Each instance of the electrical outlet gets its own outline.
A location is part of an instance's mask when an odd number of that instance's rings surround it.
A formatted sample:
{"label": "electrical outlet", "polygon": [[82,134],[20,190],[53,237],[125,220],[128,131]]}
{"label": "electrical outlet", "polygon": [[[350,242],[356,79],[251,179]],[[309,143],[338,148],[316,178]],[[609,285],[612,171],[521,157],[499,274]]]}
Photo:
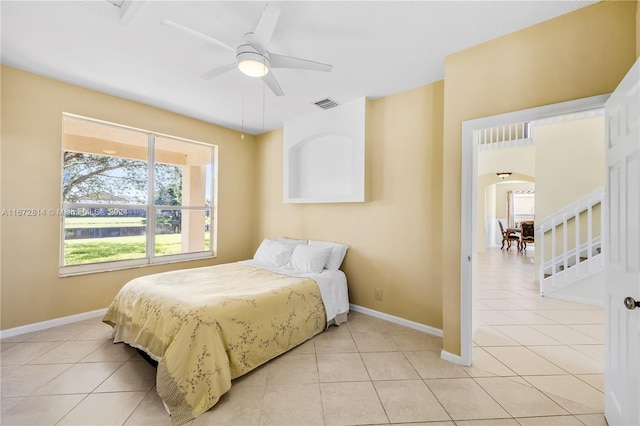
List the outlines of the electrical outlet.
{"label": "electrical outlet", "polygon": [[378,300],[383,300],[383,290],[379,288],[376,288],[375,291],[375,299]]}

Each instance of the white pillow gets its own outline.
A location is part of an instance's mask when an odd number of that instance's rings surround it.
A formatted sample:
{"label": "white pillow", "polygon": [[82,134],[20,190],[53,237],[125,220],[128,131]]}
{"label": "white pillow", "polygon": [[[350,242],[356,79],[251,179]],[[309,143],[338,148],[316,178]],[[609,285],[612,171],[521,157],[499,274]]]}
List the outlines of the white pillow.
{"label": "white pillow", "polygon": [[294,246],[302,244],[307,244],[307,240],[303,240],[293,239],[285,237],[279,237],[275,239],[277,240],[276,241]]}
{"label": "white pillow", "polygon": [[349,246],[345,244],[338,243],[325,241],[321,241],[309,240],[308,244],[311,246],[324,247],[331,248],[331,252],[324,269],[331,270],[338,270],[340,267],[343,261]]}
{"label": "white pillow", "polygon": [[264,239],[258,248],[254,256],[254,260],[263,263],[280,267],[286,266],[293,251],[293,246],[276,241],[267,239]]}
{"label": "white pillow", "polygon": [[321,247],[306,245],[297,245],[293,251],[288,263],[287,268],[295,270],[299,272],[308,273],[321,273],[331,253],[331,248],[327,247]]}

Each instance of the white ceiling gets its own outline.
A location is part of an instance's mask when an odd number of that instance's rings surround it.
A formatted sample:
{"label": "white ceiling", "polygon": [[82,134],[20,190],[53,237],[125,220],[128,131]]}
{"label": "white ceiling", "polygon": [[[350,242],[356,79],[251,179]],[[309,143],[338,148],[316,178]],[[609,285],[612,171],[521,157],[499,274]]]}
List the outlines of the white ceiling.
{"label": "white ceiling", "polygon": [[268,49],[273,52],[333,64],[332,73],[282,69],[273,71],[285,93],[282,97],[274,96],[260,79],[247,77],[235,70],[208,81],[198,77],[216,66],[234,62],[233,53],[159,23],[166,18],[205,33],[232,46],[239,45],[245,33],[254,30],[266,2],[222,1],[126,1],[121,10],[105,1],[2,1],[0,5],[1,21],[1,59],[3,64],[154,106],[209,122],[255,134],[282,127],[285,120],[319,111],[313,102],[329,97],[341,104],[358,97],[378,98],[439,80],[444,77],[444,56],[591,4],[596,1],[555,0],[551,1],[300,1],[274,2],[282,12]]}

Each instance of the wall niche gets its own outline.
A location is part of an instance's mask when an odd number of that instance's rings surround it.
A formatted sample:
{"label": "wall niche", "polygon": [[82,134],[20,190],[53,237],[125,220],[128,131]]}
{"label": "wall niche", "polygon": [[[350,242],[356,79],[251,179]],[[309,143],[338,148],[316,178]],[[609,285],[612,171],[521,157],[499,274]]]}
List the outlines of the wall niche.
{"label": "wall niche", "polygon": [[365,113],[366,103],[364,97],[330,109],[285,122],[284,127],[284,203],[330,203],[365,202]]}

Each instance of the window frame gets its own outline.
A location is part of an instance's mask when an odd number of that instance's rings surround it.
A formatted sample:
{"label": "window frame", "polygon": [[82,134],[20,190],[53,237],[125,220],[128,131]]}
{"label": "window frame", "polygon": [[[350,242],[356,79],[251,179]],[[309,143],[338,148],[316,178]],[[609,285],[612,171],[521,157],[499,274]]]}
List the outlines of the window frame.
{"label": "window frame", "polygon": [[[60,237],[59,276],[62,277],[120,270],[156,265],[214,258],[217,256],[218,170],[218,145],[208,143],[115,123],[89,117],[63,112],[62,117],[62,136],[60,193]],[[84,203],[64,202],[63,193],[65,140],[64,123],[65,118],[86,121],[92,123],[145,134],[147,138],[147,176],[147,197],[146,204],[115,204]],[[140,209],[146,210],[145,243],[145,256],[141,258],[69,265],[65,265],[65,223],[66,211],[73,208],[107,208]],[[195,144],[210,150],[210,162],[211,168],[210,177],[206,183],[210,186],[210,191],[205,194],[205,205],[201,206],[187,205],[172,206],[156,205],[155,200],[155,178],[156,152],[155,141],[157,137],[167,138],[180,142]],[[156,210],[169,210],[185,211],[196,210],[210,211],[209,250],[163,255],[158,256],[155,252],[156,228]],[[211,201],[210,206],[206,205],[207,196]]]}

